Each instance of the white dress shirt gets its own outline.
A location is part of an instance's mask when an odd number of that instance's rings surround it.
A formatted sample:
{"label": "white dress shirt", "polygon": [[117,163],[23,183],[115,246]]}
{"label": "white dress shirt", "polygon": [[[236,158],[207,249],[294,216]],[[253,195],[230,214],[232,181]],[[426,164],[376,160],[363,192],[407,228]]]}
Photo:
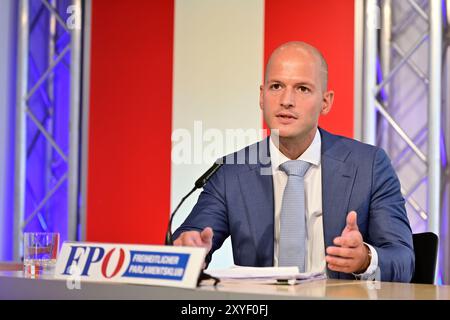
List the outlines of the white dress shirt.
{"label": "white dress shirt", "polygon": [[[305,272],[326,272],[326,266],[323,227],[322,200],[321,152],[321,137],[318,129],[312,143],[297,160],[302,160],[312,164],[304,177],[306,228],[306,244],[307,242],[305,265]],[[271,138],[270,141],[270,152],[273,178],[274,194],[275,236],[274,247],[274,265],[278,267],[280,228],[280,218],[284,189],[287,183],[288,178],[285,172],[279,169],[280,165],[285,162],[291,160],[281,153]],[[365,273],[357,275],[362,278],[366,278],[373,274],[376,270],[378,265],[378,258],[376,250],[371,246],[367,244],[372,254],[371,263]]]}

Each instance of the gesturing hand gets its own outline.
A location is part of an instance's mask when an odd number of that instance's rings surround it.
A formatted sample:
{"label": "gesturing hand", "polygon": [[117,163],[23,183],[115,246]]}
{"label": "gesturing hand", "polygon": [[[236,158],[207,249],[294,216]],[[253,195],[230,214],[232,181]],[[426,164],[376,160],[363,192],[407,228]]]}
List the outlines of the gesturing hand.
{"label": "gesturing hand", "polygon": [[330,270],[347,273],[362,273],[367,269],[370,264],[369,249],[363,242],[363,239],[357,225],[357,214],[354,210],[348,213],[346,221],[346,225],[340,237],[336,237],[333,242],[335,246],[331,246],[326,249],[327,256],[326,257],[326,261]]}
{"label": "gesturing hand", "polygon": [[[206,248],[208,254],[212,247],[213,231],[211,227],[207,227],[200,232],[196,231],[187,231],[182,233],[174,242],[174,246],[185,246],[202,247]],[[204,263],[203,268],[206,268],[206,263]]]}

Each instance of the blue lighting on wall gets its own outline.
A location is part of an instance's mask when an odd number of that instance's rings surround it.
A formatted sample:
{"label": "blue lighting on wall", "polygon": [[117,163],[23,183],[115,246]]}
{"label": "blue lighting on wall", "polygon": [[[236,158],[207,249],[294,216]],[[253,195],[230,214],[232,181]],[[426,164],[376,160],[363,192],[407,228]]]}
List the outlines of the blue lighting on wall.
{"label": "blue lighting on wall", "polygon": [[6,90],[5,105],[0,105],[6,118],[1,122],[6,124],[0,134],[5,134],[3,142],[6,144],[0,146],[4,158],[0,159],[4,175],[0,177],[0,182],[3,187],[2,189],[3,193],[1,198],[3,201],[0,205],[0,260],[13,260],[13,222],[14,200],[14,146],[15,118],[14,114],[15,98],[15,88],[16,42],[17,36],[16,32],[17,26],[17,20],[12,17],[17,17],[17,1],[2,2],[3,17],[9,17],[2,21],[6,27],[2,30],[6,41],[6,45],[2,49],[5,56],[8,60],[3,60],[0,62],[8,64],[0,66],[4,77],[6,74],[7,80],[3,89]]}
{"label": "blue lighting on wall", "polygon": [[[28,116],[27,121],[27,158],[25,214],[25,220],[30,219],[24,231],[47,231],[60,232],[62,241],[67,239],[68,202],[67,197],[67,180],[63,183],[34,217],[30,217],[34,210],[67,171],[68,164],[49,143]],[[29,108],[53,137],[56,143],[66,156],[68,154],[70,71],[70,50],[53,70],[53,81],[47,81],[42,84],[30,99],[28,103]],[[41,1],[30,1],[30,44],[29,67],[29,91],[47,69],[49,65],[49,43],[50,39],[49,24],[50,14]],[[56,60],[56,56],[69,44],[70,38],[61,25],[57,22],[55,38],[55,55],[51,57],[52,61]],[[58,10],[64,22],[67,18],[66,8],[72,3],[69,1],[58,1]],[[53,98],[49,91],[49,83],[53,84]]]}
{"label": "blue lighting on wall", "polygon": [[[445,247],[443,244],[449,242],[448,234],[449,204],[447,199],[443,199],[441,211],[441,227],[439,233],[438,264],[439,269],[437,271],[437,284],[441,286],[444,282],[444,277],[446,270],[444,270],[444,259],[448,252],[444,252]],[[440,159],[442,168],[447,168],[448,162],[448,158],[446,150],[445,132],[442,130],[440,133]],[[426,127],[417,132],[415,144],[419,146],[427,142],[428,127]],[[396,157],[393,162],[394,168],[406,155],[410,156],[412,154],[409,148],[404,148]],[[376,68],[377,84],[382,83],[384,76],[383,74],[379,57],[377,57],[376,64]],[[382,87],[378,93],[378,97],[382,102],[387,103],[389,98],[384,87]],[[442,18],[446,19],[446,1],[442,0],[442,6],[444,17]]]}
{"label": "blue lighting on wall", "polygon": [[[67,180],[62,184],[35,216],[30,217],[34,210],[46,197],[50,191],[67,172],[68,164],[48,142],[28,115],[26,140],[27,158],[26,162],[25,221],[29,218],[29,222],[23,231],[52,231],[61,233],[61,241],[68,240],[68,199]],[[7,106],[0,106],[7,108],[9,117],[8,138],[5,149],[6,159],[0,159],[6,169],[6,175],[0,178],[5,182],[4,203],[0,203],[0,210],[4,211],[0,216],[0,261],[13,259],[14,204],[15,128],[16,65],[17,49],[18,1],[12,0],[2,8],[11,9],[7,16],[11,18],[11,30],[7,36],[9,40],[6,46],[14,51],[5,66],[0,66],[8,75],[11,93]],[[53,71],[52,76],[42,83],[28,101],[28,107],[43,126],[53,137],[56,143],[67,157],[69,146],[69,127],[70,69],[70,49]],[[33,87],[49,66],[50,22],[50,15],[48,10],[41,1],[29,0],[30,20],[28,70],[28,91]],[[64,28],[57,22],[55,36],[55,55],[51,57],[52,61],[70,44],[70,36]],[[68,17],[67,8],[72,4],[71,0],[57,1],[57,10],[60,14],[62,21],[67,21]],[[50,92],[49,83],[53,84],[53,96]]]}

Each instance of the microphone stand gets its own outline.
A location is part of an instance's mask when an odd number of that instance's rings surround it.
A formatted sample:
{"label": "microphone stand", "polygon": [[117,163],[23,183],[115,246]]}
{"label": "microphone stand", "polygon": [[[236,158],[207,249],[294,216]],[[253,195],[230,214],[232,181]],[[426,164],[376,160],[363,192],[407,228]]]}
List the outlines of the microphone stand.
{"label": "microphone stand", "polygon": [[[198,189],[203,187],[209,179],[223,164],[221,163],[214,163],[212,167],[205,172],[195,183],[194,188],[185,196],[184,196],[171,215],[168,226],[165,239],[165,245],[173,246],[172,222],[175,215],[178,210],[184,202],[192,193]],[[197,282],[197,286],[204,280],[214,280],[214,287],[220,282],[220,279],[212,276],[204,272],[203,268]]]}
{"label": "microphone stand", "polygon": [[185,196],[184,196],[171,215],[168,226],[167,233],[166,231],[165,245],[168,245],[173,246],[173,242],[172,225],[173,219],[176,213],[181,206],[184,202],[192,193],[198,189],[195,185],[194,188]]}

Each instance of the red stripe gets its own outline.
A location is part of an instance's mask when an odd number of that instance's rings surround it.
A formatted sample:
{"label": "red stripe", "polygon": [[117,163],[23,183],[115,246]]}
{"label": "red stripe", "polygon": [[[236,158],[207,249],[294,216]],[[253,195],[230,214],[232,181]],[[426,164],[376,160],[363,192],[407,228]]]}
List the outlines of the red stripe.
{"label": "red stripe", "polygon": [[93,1],[92,27],[89,147],[88,207],[87,216],[87,240],[94,241],[132,243],[162,243],[170,209],[170,190],[172,99],[172,82],[174,1],[159,1],[135,0],[133,1]]}
{"label": "red stripe", "polygon": [[335,133],[353,137],[353,94],[354,76],[353,72],[354,54],[354,0],[323,0],[319,1],[301,0],[265,0],[265,42],[264,55],[266,63],[270,54],[276,47],[285,42],[296,40],[307,42],[319,49],[325,57],[329,65],[329,88],[335,91],[335,100],[332,111],[325,117],[321,118],[320,123],[322,127]]}

